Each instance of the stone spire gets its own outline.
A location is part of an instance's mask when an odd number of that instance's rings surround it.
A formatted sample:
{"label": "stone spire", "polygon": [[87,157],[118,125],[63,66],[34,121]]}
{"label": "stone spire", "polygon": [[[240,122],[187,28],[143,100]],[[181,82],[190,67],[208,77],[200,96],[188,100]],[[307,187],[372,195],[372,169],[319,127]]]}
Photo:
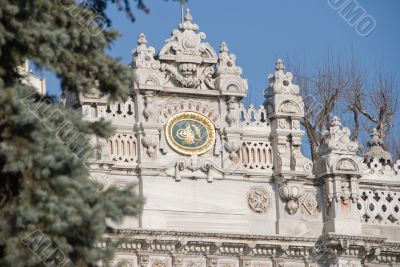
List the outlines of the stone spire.
{"label": "stone spire", "polygon": [[374,161],[378,161],[383,165],[387,165],[391,164],[392,160],[392,156],[391,155],[385,148],[384,142],[376,128],[372,128],[369,132],[371,138],[368,142],[369,151],[366,153],[365,158],[365,163],[370,164]]}

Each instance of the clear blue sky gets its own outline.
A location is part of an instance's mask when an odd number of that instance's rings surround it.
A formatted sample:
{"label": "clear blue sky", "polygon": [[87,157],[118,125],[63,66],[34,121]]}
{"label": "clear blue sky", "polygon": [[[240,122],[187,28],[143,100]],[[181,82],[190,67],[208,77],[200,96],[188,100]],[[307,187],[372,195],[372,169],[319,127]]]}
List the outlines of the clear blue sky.
{"label": "clear blue sky", "polygon": [[[373,71],[375,65],[383,62],[388,70],[394,74],[399,82],[400,78],[400,55],[399,51],[400,43],[400,0],[357,0],[360,4],[376,21],[376,29],[366,37],[360,37],[353,28],[346,23],[336,10],[332,9],[326,0],[190,0],[186,5],[191,9],[194,21],[207,36],[206,40],[217,50],[222,40],[227,42],[231,52],[237,55],[237,64],[243,68],[243,76],[249,80],[249,100],[257,105],[262,103],[263,91],[267,83],[266,76],[273,71],[274,63],[277,58],[285,58],[306,60],[309,65],[318,64],[327,54],[328,50],[338,53],[352,50],[362,63]],[[131,50],[135,47],[138,34],[144,32],[150,45],[159,50],[173,29],[177,28],[180,18],[179,2],[159,0],[145,1],[152,12],[146,14],[136,11],[136,22],[132,23],[126,17],[123,12],[119,12],[112,8],[109,13],[113,21],[113,27],[120,31],[121,36],[114,44],[110,52],[112,56],[118,57],[127,65],[131,60]],[[48,92],[52,95],[59,95],[59,83],[51,73],[44,73],[47,83]]]}

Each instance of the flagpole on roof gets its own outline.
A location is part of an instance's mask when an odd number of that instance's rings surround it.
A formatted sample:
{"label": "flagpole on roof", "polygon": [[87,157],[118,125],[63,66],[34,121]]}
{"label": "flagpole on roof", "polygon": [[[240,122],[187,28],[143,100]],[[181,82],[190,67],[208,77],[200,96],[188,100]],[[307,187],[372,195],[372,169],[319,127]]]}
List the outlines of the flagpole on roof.
{"label": "flagpole on roof", "polygon": [[181,21],[183,24],[184,18],[184,4],[185,0],[180,0],[181,12]]}

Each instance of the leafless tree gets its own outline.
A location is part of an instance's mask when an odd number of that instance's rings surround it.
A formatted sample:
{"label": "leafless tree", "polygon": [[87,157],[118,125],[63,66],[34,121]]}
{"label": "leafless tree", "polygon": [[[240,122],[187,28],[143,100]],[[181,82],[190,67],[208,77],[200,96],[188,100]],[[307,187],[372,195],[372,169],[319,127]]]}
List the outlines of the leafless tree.
{"label": "leafless tree", "polygon": [[[295,81],[299,85],[302,90],[303,99],[305,104],[305,118],[303,124],[307,133],[312,159],[317,161],[318,157],[317,150],[322,141],[322,131],[329,127],[331,116],[338,115],[342,120],[346,126],[352,128],[352,140],[359,140],[359,137],[365,137],[369,128],[376,128],[384,141],[391,131],[394,116],[398,110],[398,96],[396,93],[394,76],[388,75],[382,67],[371,77],[365,72],[358,61],[353,55],[333,57],[329,54],[320,66],[319,64],[309,72],[306,65],[290,65],[290,68],[294,75]],[[390,144],[393,148],[398,147],[398,151],[400,156],[400,144],[399,146],[394,138]],[[365,153],[365,146],[361,144],[359,150],[361,154]]]}
{"label": "leafless tree", "polygon": [[318,158],[317,148],[322,143],[322,131],[329,126],[332,114],[342,115],[348,111],[347,102],[355,87],[362,87],[362,74],[359,66],[356,62],[353,57],[335,57],[328,55],[321,65],[316,67],[310,73],[305,65],[296,65],[292,70],[294,74],[295,82],[300,85],[305,105],[305,118],[303,124],[307,133],[312,159],[315,160]]}
{"label": "leafless tree", "polygon": [[[353,112],[355,114],[361,114],[367,121],[366,123],[377,129],[380,137],[385,142],[393,127],[393,118],[398,110],[398,96],[396,93],[394,77],[389,74],[381,67],[378,71],[376,71],[370,86],[360,87],[354,92],[352,102],[349,107]],[[360,121],[356,119],[355,128],[359,129]],[[354,136],[358,138],[358,135]]]}

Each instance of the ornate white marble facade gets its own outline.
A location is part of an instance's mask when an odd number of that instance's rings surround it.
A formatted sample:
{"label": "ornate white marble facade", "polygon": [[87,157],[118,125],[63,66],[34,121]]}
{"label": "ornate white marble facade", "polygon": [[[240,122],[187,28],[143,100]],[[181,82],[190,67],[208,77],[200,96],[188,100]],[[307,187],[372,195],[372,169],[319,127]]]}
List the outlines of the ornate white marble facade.
{"label": "ornate white marble facade", "polygon": [[[98,157],[89,161],[92,178],[108,186],[123,186],[131,181],[138,184],[137,190],[147,201],[139,218],[128,218],[104,239],[127,238],[120,246],[114,263],[126,266],[151,267],[167,267],[172,266],[193,267],[342,266],[400,266],[400,163],[393,164],[376,136],[370,143],[371,154],[365,159],[356,155],[357,143],[350,139],[350,130],[342,126],[339,118],[333,117],[330,129],[324,133],[324,144],[319,148],[320,160],[313,163],[301,153],[301,140],[304,134],[300,125],[305,113],[299,86],[292,83],[292,74],[285,71],[284,63],[279,59],[275,65],[275,72],[268,77],[269,85],[265,91],[265,106],[245,108],[240,102],[247,94],[247,81],[241,77],[241,68],[236,65],[236,56],[229,53],[227,43],[222,43],[218,54],[205,40],[205,33],[200,33],[189,12],[157,55],[154,48],[148,46],[145,34],[140,34],[137,48],[132,51],[132,69],[136,76],[131,98],[124,103],[109,103],[105,96],[96,95],[75,97],[67,94],[66,104],[79,104],[87,119],[95,120],[101,117],[110,119],[117,131],[109,140],[97,140],[103,146]],[[181,153],[174,149],[168,136],[176,115],[193,113],[210,123],[204,131],[212,129],[212,147],[198,154],[196,149]],[[201,130],[190,130],[187,125],[178,133],[186,138],[182,144],[188,149],[195,141],[202,145]]]}

